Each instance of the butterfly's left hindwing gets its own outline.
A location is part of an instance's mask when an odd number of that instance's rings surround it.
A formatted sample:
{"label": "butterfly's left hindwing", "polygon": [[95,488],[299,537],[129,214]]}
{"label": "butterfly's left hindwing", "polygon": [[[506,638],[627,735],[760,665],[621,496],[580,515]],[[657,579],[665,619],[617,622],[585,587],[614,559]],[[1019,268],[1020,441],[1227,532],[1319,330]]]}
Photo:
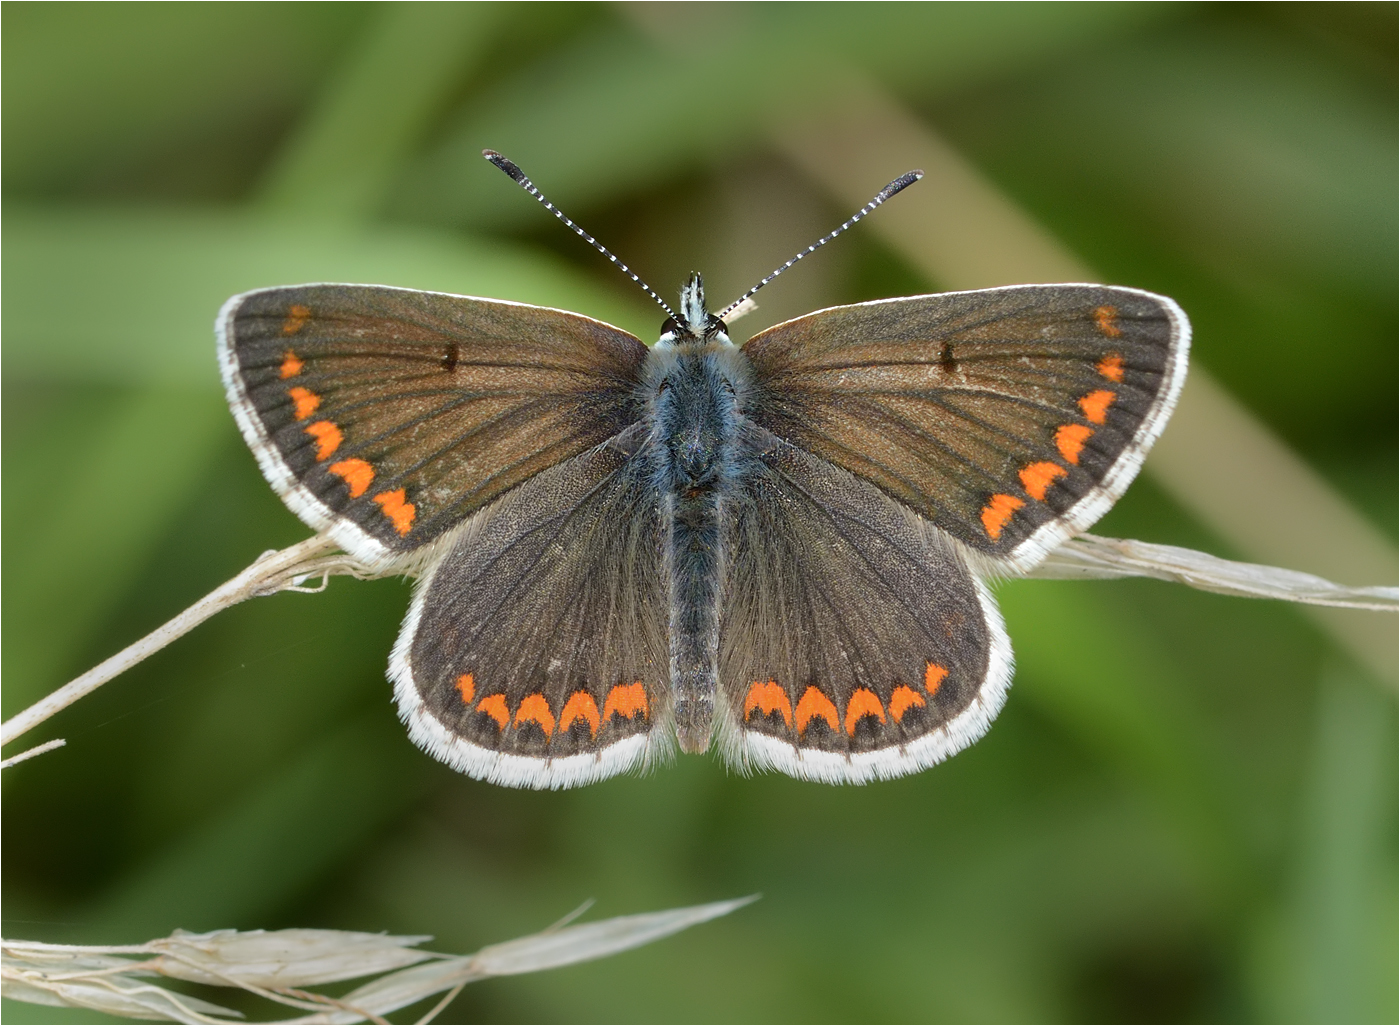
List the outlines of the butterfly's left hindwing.
{"label": "butterfly's left hindwing", "polygon": [[968,568],[957,546],[871,485],[764,432],[754,432],[742,492],[729,507],[726,579],[720,629],[720,681],[726,714],[721,726],[727,756],[738,764],[775,768],[802,778],[832,782],[855,782],[904,775],[939,762],[979,738],[1000,708],[1011,674],[1011,650],[993,599]]}
{"label": "butterfly's left hindwing", "polygon": [[378,286],[309,285],[267,289],[236,296],[225,305],[218,322],[220,360],[230,405],[267,478],[293,510],[314,529],[325,530],[362,562],[382,566],[421,548],[510,488],[620,432],[637,418],[632,394],[646,349],[634,336],[580,315],[520,304]]}
{"label": "butterfly's left hindwing", "polygon": [[643,463],[629,454],[641,432],[637,431],[545,471],[478,514],[420,583],[390,665],[400,712],[417,744],[461,772],[497,783],[540,788],[581,785],[645,763],[672,748],[660,512]]}

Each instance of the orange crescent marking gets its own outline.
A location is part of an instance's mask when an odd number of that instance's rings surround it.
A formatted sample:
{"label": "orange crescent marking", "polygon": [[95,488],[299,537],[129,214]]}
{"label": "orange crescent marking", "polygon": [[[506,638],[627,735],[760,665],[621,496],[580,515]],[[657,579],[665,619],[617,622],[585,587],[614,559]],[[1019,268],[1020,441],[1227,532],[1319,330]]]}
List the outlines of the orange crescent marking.
{"label": "orange crescent marking", "polygon": [[798,733],[802,733],[814,718],[824,719],[832,730],[839,730],[839,717],[835,706],[816,686],[809,686],[800,699],[795,712]]}
{"label": "orange crescent marking", "polygon": [[948,675],[948,670],[944,667],[932,662],[927,662],[926,667],[924,687],[931,697],[936,694],[943,680]]}
{"label": "orange crescent marking", "polygon": [[299,359],[293,351],[289,349],[284,352],[284,359],[280,369],[280,375],[282,379],[286,379],[298,375],[301,371],[304,365],[303,361]]}
{"label": "orange crescent marking", "polygon": [[924,698],[911,688],[905,685],[899,685],[893,690],[890,705],[890,713],[897,722],[901,722],[903,714],[912,706],[924,707],[926,703]]}
{"label": "orange crescent marking", "polygon": [[464,703],[470,706],[475,694],[474,678],[471,673],[460,675],[456,682],[456,687],[460,694]]}
{"label": "orange crescent marking", "polygon": [[561,732],[568,730],[575,720],[583,720],[589,725],[592,736],[596,737],[601,721],[596,703],[591,694],[582,689],[573,693],[566,702],[559,719],[559,728]]}
{"label": "orange crescent marking", "polygon": [[616,685],[611,688],[606,698],[601,720],[608,722],[614,714],[630,719],[639,713],[644,717],[649,716],[649,711],[645,689],[640,681],[629,685]]}
{"label": "orange crescent marking", "polygon": [[403,487],[393,491],[387,491],[374,496],[373,500],[380,505],[384,513],[390,520],[399,535],[406,535],[411,529],[415,518],[416,510],[415,505],[406,501],[406,492]]}
{"label": "orange crescent marking", "polygon": [[885,723],[886,718],[883,707],[874,692],[865,688],[859,688],[854,691],[848,704],[845,723],[847,734],[853,736],[856,725],[861,718],[868,715],[877,716],[881,724]]}
{"label": "orange crescent marking", "polygon": [[476,711],[489,715],[497,722],[500,729],[504,730],[510,721],[510,713],[504,695],[498,693],[483,698],[476,706]]}
{"label": "orange crescent marking", "polygon": [[1121,383],[1124,376],[1124,367],[1123,358],[1118,353],[1111,353],[1103,358],[1097,365],[1097,369],[1101,376],[1115,383]]}
{"label": "orange crescent marking", "polygon": [[1119,337],[1123,332],[1114,323],[1118,313],[1116,307],[1106,305],[1095,308],[1094,315],[1097,326],[1102,333],[1110,337]]}
{"label": "orange crescent marking", "polygon": [[1027,494],[1038,501],[1044,501],[1047,490],[1056,479],[1067,474],[1065,469],[1056,464],[1048,462],[1039,462],[1028,465],[1020,471],[1019,476]]}
{"label": "orange crescent marking", "polygon": [[329,472],[341,477],[349,487],[349,494],[351,498],[358,498],[367,490],[374,478],[374,472],[370,464],[363,460],[353,458],[331,464],[328,468]]}
{"label": "orange crescent marking", "polygon": [[1086,418],[1092,423],[1100,425],[1105,423],[1107,410],[1114,400],[1116,395],[1111,391],[1105,390],[1096,390],[1081,398],[1078,402]]}
{"label": "orange crescent marking", "polygon": [[299,386],[288,389],[288,394],[294,403],[294,412],[297,420],[305,420],[320,406],[321,397],[305,388]]}
{"label": "orange crescent marking", "polygon": [[288,316],[282,326],[282,333],[289,335],[294,334],[299,331],[310,317],[311,313],[310,309],[302,305],[294,305],[290,307]]}
{"label": "orange crescent marking", "polygon": [[525,722],[534,722],[541,726],[547,739],[552,736],[555,722],[548,704],[542,694],[535,693],[526,696],[521,702],[515,717],[515,727],[519,727]]}
{"label": "orange crescent marking", "polygon": [[981,512],[981,518],[986,534],[994,541],[998,540],[1006,526],[1011,520],[1015,510],[1024,506],[1024,501],[1013,496],[1002,494],[994,494],[989,503]]}
{"label": "orange crescent marking", "polygon": [[792,727],[792,708],[785,690],[774,681],[763,682],[755,681],[750,688],[744,704],[744,720],[748,720],[751,713],[756,709],[766,716],[779,711],[788,727]]}
{"label": "orange crescent marking", "polygon": [[317,461],[323,461],[328,458],[336,451],[343,441],[343,436],[339,428],[332,422],[323,420],[312,423],[304,429],[305,433],[313,437],[317,444]]}
{"label": "orange crescent marking", "polygon": [[1067,424],[1059,427],[1056,432],[1055,439],[1056,445],[1064,459],[1070,464],[1077,465],[1085,442],[1094,433],[1093,429],[1083,425]]}

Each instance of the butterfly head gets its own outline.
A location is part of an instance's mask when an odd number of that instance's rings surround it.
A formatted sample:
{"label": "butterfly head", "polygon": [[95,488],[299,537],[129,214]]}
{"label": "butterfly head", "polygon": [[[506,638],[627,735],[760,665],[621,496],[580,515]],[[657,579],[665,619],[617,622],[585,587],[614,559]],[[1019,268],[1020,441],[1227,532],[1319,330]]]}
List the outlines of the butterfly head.
{"label": "butterfly head", "polygon": [[727,334],[727,327],[721,319],[708,311],[705,301],[703,282],[699,272],[693,272],[681,290],[680,312],[678,316],[670,317],[663,323],[658,345],[665,346],[715,342],[733,345]]}

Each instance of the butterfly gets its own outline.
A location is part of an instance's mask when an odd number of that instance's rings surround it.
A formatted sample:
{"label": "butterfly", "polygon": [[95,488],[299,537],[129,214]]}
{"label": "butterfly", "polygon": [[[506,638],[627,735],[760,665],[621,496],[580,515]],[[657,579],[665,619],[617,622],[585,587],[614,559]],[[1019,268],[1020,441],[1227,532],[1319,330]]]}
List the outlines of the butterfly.
{"label": "butterfly", "polygon": [[[1091,526],[1126,489],[1170,415],[1186,371],[1190,323],[1173,300],[1138,289],[1090,284],[1029,285],[882,300],[824,309],[769,328],[736,346],[724,316],[708,312],[701,277],[691,276],[652,347],[623,330],[576,313],[497,300],[372,285],[317,284],[261,289],[230,298],[216,321],[220,364],[231,409],[266,478],[294,513],[366,566],[417,573],[414,595],[389,663],[399,713],[418,746],[467,775],[509,786],[556,788],[590,783],[670,756],[717,747],[731,765],[837,784],[895,777],[930,767],[981,737],[1003,704],[1013,670],[1012,648],[987,579],[1028,571],[1060,543]],[[596,247],[603,248],[550,206],[513,163],[486,154]],[[915,179],[896,180],[844,228]]]}

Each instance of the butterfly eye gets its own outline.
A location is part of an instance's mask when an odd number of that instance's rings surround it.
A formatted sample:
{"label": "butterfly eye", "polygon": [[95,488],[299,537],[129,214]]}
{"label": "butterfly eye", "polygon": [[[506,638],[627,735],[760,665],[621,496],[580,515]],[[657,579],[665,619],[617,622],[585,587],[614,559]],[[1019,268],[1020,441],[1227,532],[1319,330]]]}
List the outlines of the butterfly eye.
{"label": "butterfly eye", "polygon": [[657,390],[659,394],[664,393],[670,389],[670,384],[668,379],[663,379],[660,383]]}

